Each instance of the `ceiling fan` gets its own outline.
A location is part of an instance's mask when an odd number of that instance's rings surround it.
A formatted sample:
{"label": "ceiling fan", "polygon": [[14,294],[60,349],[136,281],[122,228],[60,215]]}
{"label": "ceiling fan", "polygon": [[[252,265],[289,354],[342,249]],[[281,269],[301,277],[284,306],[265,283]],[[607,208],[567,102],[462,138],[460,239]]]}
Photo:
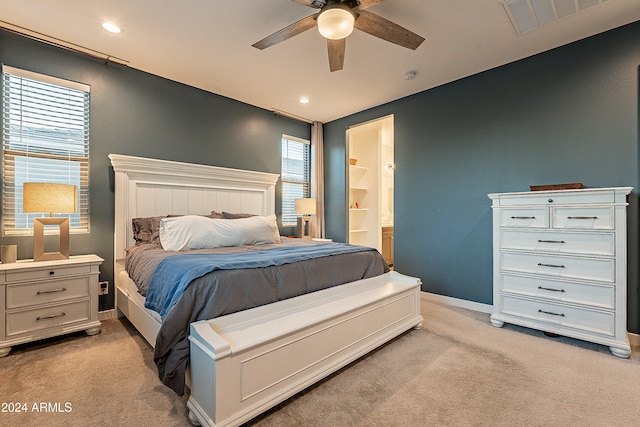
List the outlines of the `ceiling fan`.
{"label": "ceiling fan", "polygon": [[369,34],[396,44],[403,47],[415,50],[425,39],[407,29],[380,16],[365,10],[386,0],[291,0],[298,3],[321,11],[300,20],[276,32],[257,42],[251,46],[261,50],[279,43],[316,26],[321,34],[327,39],[330,72],[341,70],[343,67],[346,43],[346,38],[353,32],[354,27]]}

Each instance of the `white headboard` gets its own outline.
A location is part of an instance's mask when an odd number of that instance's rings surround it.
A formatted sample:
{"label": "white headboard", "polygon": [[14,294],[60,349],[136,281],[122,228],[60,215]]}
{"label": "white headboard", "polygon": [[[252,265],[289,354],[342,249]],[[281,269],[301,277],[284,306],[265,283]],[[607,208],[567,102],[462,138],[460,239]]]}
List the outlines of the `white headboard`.
{"label": "white headboard", "polygon": [[275,185],[280,175],[275,174],[146,158],[114,154],[109,154],[110,159],[115,171],[115,230],[114,261],[125,257],[124,249],[135,243],[132,236],[132,218],[174,214],[209,214],[212,210],[263,215],[275,214]]}

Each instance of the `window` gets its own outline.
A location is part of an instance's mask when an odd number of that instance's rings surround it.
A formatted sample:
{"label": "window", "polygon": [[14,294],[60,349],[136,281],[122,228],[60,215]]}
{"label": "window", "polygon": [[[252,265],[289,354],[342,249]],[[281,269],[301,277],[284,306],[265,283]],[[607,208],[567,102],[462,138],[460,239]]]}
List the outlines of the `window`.
{"label": "window", "polygon": [[309,141],[285,135],[282,136],[282,169],[281,173],[282,187],[282,226],[295,226],[299,215],[295,214],[295,199],[310,197],[310,145]]}
{"label": "window", "polygon": [[24,182],[45,182],[77,185],[78,189],[78,212],[74,214],[54,215],[70,217],[70,230],[88,231],[88,172],[89,150],[89,86],[82,84],[2,65],[2,124],[3,146],[3,231],[5,235],[29,234],[33,227],[33,218],[43,213],[22,213],[22,194]]}

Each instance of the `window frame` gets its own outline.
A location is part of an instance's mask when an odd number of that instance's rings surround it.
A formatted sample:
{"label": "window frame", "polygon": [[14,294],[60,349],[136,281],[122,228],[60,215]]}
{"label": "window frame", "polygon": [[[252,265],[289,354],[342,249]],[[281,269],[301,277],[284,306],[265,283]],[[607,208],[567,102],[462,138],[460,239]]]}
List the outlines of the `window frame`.
{"label": "window frame", "polygon": [[[308,140],[283,134],[281,140],[281,174],[282,196],[281,204],[282,214],[282,227],[289,227],[297,225],[297,219],[302,215],[294,213],[295,198],[306,198],[310,197],[311,187],[311,156],[310,141]],[[303,179],[293,179],[288,176],[287,166],[285,160],[292,157],[285,156],[285,143],[302,144],[296,148],[302,148],[303,153]],[[302,185],[302,192],[298,192],[296,196],[288,195],[287,186],[299,186]]]}
{"label": "window frame", "polygon": [[[54,214],[54,216],[70,218],[70,233],[89,233],[89,158],[90,86],[85,84],[8,66],[3,64],[2,69],[2,163],[2,236],[25,236],[33,234],[33,217],[49,216],[45,213],[28,214],[21,212],[22,196],[21,181],[73,184],[78,186],[78,212],[74,214]],[[41,106],[42,116],[38,117],[29,110],[34,105]],[[46,227],[45,234],[57,234],[57,227]],[[30,171],[36,177],[19,179],[23,172]],[[51,171],[57,171],[57,178],[49,179]],[[35,162],[33,167],[29,168],[29,160]],[[61,101],[57,97],[62,95],[68,96]],[[38,90],[42,91],[40,97],[36,94]],[[67,114],[61,118],[60,113]],[[29,98],[29,90],[33,95]],[[37,177],[38,172],[44,173]]]}

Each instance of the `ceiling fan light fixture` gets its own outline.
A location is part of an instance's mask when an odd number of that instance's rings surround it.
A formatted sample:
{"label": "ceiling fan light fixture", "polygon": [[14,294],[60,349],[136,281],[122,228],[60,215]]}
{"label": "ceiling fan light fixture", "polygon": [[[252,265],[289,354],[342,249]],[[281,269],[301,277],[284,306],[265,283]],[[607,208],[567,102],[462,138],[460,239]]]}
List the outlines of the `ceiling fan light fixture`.
{"label": "ceiling fan light fixture", "polygon": [[317,19],[318,30],[323,37],[333,40],[338,40],[346,38],[353,32],[355,21],[355,17],[349,8],[339,3],[329,4],[323,8]]}

